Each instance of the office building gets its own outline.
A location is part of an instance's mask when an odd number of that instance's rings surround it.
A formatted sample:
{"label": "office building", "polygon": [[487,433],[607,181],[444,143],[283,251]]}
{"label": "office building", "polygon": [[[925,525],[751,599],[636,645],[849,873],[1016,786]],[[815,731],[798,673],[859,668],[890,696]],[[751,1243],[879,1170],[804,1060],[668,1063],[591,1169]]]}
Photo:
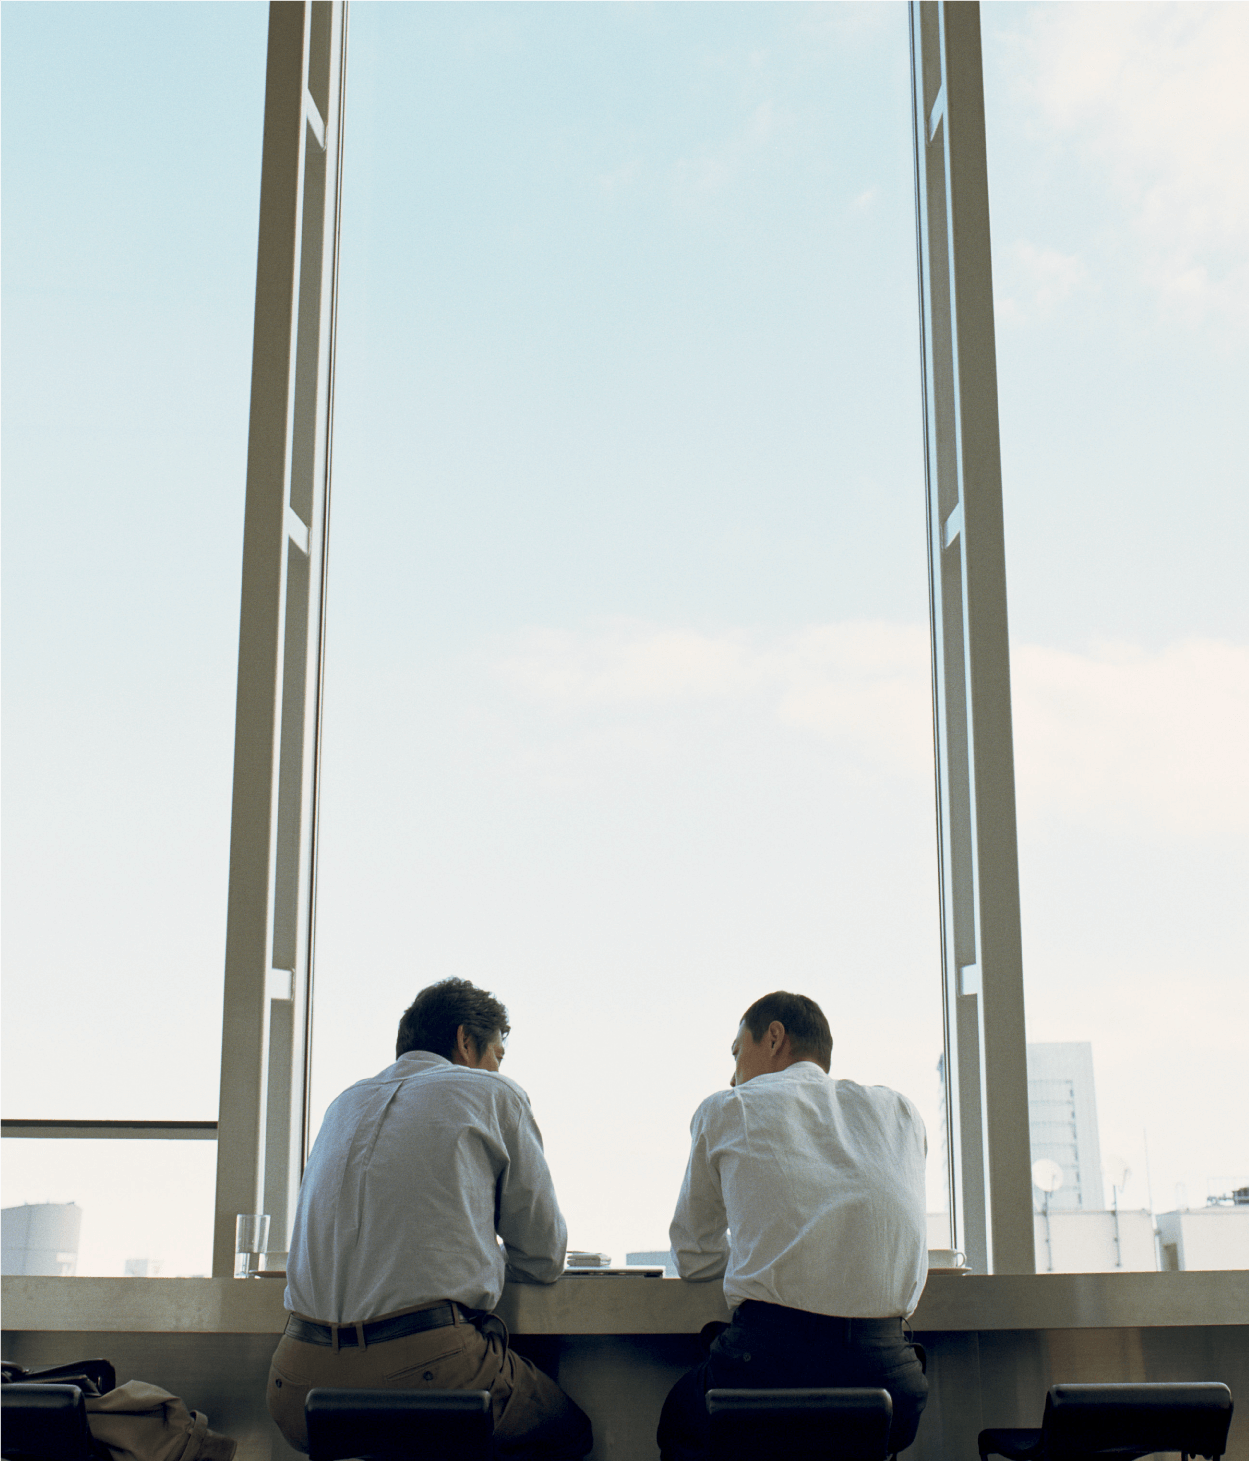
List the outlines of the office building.
{"label": "office building", "polygon": [[1157,1215],[1160,1266],[1163,1271],[1205,1270],[1223,1270],[1249,1267],[1249,1187],[1240,1187],[1224,1196],[1209,1198],[1204,1208],[1175,1210]]}
{"label": "office building", "polygon": [[628,1265],[663,1266],[665,1277],[678,1277],[674,1259],[670,1250],[647,1250],[626,1253],[626,1261]]}
{"label": "office building", "polygon": [[1069,1210],[1034,1213],[1034,1234],[1037,1272],[1086,1273],[1123,1271],[1154,1272],[1158,1267],[1153,1215],[1146,1210]]}
{"label": "office building", "polygon": [[[1102,1211],[1105,1207],[1091,1045],[1087,1042],[1028,1043],[1027,1048],[1028,1101],[1032,1163],[1047,1159],[1056,1163],[1062,1174],[1062,1184],[1049,1194],[1049,1211]],[[1036,1210],[1046,1208],[1046,1195],[1035,1183],[1032,1191]]]}
{"label": "office building", "polygon": [[[1038,1218],[1036,1229],[1037,1266],[1040,1271],[1093,1271],[1120,1266],[1114,1225],[1064,1225],[1061,1240],[1053,1228],[1047,1241],[1043,1213],[1102,1213],[1105,1206],[1091,1043],[1087,1042],[1028,1043],[1027,1048],[1028,1101],[1031,1163],[1048,1159],[1056,1164],[1062,1175],[1061,1185],[1047,1194],[1033,1182],[1033,1205]],[[941,1117],[938,1135],[942,1184],[948,1183],[947,1097],[944,1053],[937,1061]],[[1129,1238],[1127,1245],[1135,1259],[1127,1267],[1154,1269],[1152,1222],[1148,1246]],[[948,1218],[944,1213],[928,1214],[929,1246],[947,1246]]]}
{"label": "office building", "polygon": [[39,1275],[69,1277],[76,1274],[82,1214],[82,1209],[72,1202],[61,1204],[26,1204],[3,1209],[0,1213],[2,1232],[2,1271],[4,1275]]}

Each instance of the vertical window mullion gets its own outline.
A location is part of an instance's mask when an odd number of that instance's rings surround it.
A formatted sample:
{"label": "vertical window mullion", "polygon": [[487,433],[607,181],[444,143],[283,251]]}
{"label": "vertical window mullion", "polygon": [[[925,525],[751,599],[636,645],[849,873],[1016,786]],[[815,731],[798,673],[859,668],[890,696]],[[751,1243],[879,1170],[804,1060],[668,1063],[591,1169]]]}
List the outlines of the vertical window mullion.
{"label": "vertical window mullion", "polygon": [[225,978],[214,1258],[214,1274],[233,1272],[233,1220],[236,1212],[269,1211],[272,1248],[284,1248],[306,1142],[317,787],[328,522],[334,307],[337,261],[346,4],[341,0],[270,4],[245,524]]}
{"label": "vertical window mullion", "polygon": [[1032,1272],[1034,1255],[1001,480],[982,77],[978,4],[923,0],[910,6],[930,588],[945,1036],[944,1070],[954,1240],[980,1272]]}

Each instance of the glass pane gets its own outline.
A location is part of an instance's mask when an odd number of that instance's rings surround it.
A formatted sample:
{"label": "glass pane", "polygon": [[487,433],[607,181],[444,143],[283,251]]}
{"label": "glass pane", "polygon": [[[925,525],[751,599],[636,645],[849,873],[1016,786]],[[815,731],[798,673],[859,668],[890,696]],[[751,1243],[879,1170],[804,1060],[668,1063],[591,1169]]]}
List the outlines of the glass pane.
{"label": "glass pane", "polygon": [[240,563],[267,17],[261,6],[70,5],[5,7],[3,67],[4,287],[4,1110],[15,1116],[212,1118],[217,1104]]}
{"label": "glass pane", "polygon": [[3,1141],[4,1183],[4,1274],[58,1274],[62,1276],[205,1276],[211,1274],[216,1145],[213,1141],[24,1138]]}
{"label": "glass pane", "polygon": [[1249,15],[1239,7],[998,6],[982,8],[1002,423],[1033,1148],[1041,1182],[1035,1189],[1038,1268],[1249,1267],[1249,1170],[1244,1138],[1243,1068],[1249,1033],[1244,967],[1247,921],[1245,726],[1249,709],[1249,610],[1244,561],[1248,516],[1241,423],[1249,393],[1249,277],[1243,259],[1249,188],[1243,145]]}
{"label": "glass pane", "polygon": [[390,1063],[399,1014],[423,985],[454,974],[497,991],[514,1019],[506,1070],[531,1093],[575,1246],[614,1255],[664,1249],[696,1104],[730,1077],[729,1046],[745,1006],[772,988],[798,989],[821,1001],[835,1030],[834,1074],[897,1087],[917,1100],[929,1125],[932,1211],[946,1209],[939,1125],[940,992],[907,37],[902,7],[363,7],[354,13],[336,415],[335,486],[319,886],[313,1129],[338,1090]]}

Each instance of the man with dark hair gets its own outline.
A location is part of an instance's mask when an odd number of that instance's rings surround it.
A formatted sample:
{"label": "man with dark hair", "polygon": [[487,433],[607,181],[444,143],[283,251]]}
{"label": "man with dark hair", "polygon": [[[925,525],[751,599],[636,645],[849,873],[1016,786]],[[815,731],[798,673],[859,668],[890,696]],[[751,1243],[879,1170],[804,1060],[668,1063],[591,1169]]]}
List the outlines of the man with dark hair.
{"label": "man with dark hair", "polygon": [[291,1446],[307,1451],[304,1400],[312,1387],[489,1390],[493,1400],[495,1452],[500,1461],[573,1461],[592,1449],[589,1419],[550,1378],[510,1349],[506,1327],[493,1314],[506,1280],[552,1284],[563,1271],[567,1235],[527,1096],[520,1086],[499,1072],[509,1023],[500,1001],[465,980],[447,979],[422,991],[401,1018],[395,1064],[343,1092],[329,1107],[304,1171],[291,1239],[285,1299],[289,1319],[270,1366],[268,1410]]}
{"label": "man with dark hair", "polygon": [[506,1009],[493,995],[462,979],[446,979],[421,991],[400,1020],[396,1044],[397,1059],[410,1051],[429,1051],[454,1063],[461,1036],[478,1048],[488,1048],[497,1037],[505,1040],[510,1031]]}
{"label": "man with dark hair", "polygon": [[927,1394],[921,1350],[903,1337],[903,1319],[914,1310],[927,1276],[923,1122],[911,1101],[894,1091],[830,1078],[832,1039],[824,1012],[808,997],[777,991],[753,1003],[743,1017],[731,1048],[736,1067],[729,1089],[706,1098],[693,1117],[691,1154],[669,1235],[678,1270],[684,1280],[722,1279],[733,1320],[711,1343],[707,1360],[676,1383],[664,1404],[658,1431],[662,1461],[706,1461],[709,1438],[705,1396],[708,1388],[883,1387],[893,1399],[890,1453],[912,1444]]}
{"label": "man with dark hair", "polygon": [[795,1061],[812,1061],[827,1073],[830,1069],[833,1040],[827,1020],[819,1006],[806,996],[778,991],[761,998],[749,1007],[740,1021],[756,1043],[760,1042],[774,1020],[782,1023],[788,1037],[790,1053]]}

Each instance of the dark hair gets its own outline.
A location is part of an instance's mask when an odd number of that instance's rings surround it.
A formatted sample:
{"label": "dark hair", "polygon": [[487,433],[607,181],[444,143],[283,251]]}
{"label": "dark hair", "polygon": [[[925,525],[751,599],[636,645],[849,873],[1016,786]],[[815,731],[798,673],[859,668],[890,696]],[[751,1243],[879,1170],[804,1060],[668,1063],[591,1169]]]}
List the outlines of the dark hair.
{"label": "dark hair", "polygon": [[400,1019],[396,1047],[396,1057],[415,1050],[432,1052],[451,1060],[456,1047],[458,1029],[462,1025],[479,1053],[494,1035],[506,1036],[510,1029],[505,1006],[487,991],[479,989],[467,980],[449,977],[422,990]]}
{"label": "dark hair", "polygon": [[827,1072],[830,1066],[833,1041],[827,1019],[818,1005],[808,997],[783,991],[777,991],[762,997],[748,1008],[741,1020],[755,1041],[761,1039],[773,1021],[780,1021],[790,1038],[793,1053],[800,1058],[813,1059]]}

